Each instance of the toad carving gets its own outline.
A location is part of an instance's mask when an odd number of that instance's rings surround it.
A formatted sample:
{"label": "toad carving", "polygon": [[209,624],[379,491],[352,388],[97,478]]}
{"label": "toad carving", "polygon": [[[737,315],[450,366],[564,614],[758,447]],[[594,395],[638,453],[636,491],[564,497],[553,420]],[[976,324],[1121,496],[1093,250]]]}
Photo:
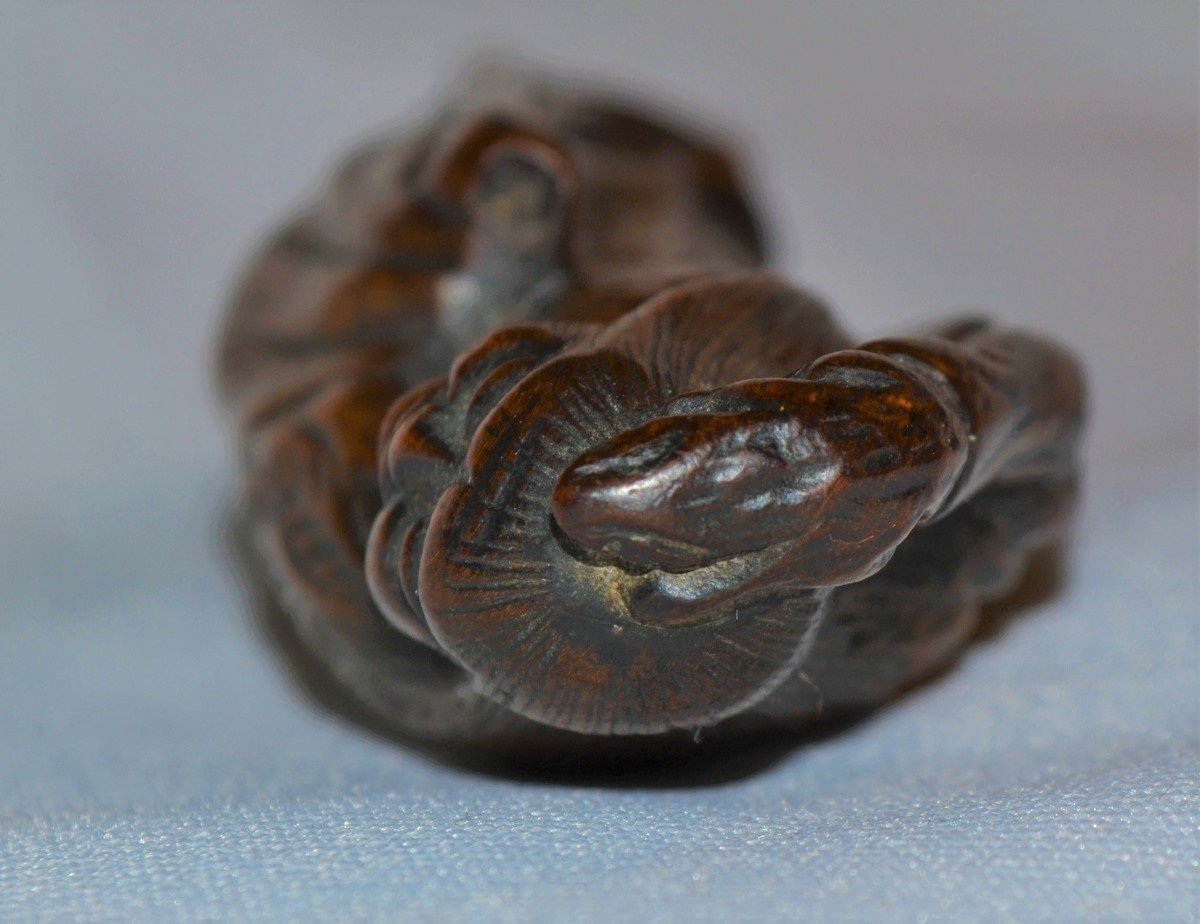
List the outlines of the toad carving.
{"label": "toad carving", "polygon": [[316,204],[287,223],[254,259],[229,314],[219,356],[220,391],[240,439],[253,544],[275,595],[306,646],[351,694],[405,736],[430,743],[582,751],[608,742],[691,741],[693,735],[803,725],[821,712],[879,704],[952,660],[972,635],[981,603],[1009,590],[1030,550],[1059,536],[1073,500],[1084,393],[1077,363],[1053,342],[970,318],[921,332],[862,342],[842,329],[821,301],[764,269],[764,240],[735,163],[705,134],[572,87],[491,72],[415,134],[370,144],[346,161]]}

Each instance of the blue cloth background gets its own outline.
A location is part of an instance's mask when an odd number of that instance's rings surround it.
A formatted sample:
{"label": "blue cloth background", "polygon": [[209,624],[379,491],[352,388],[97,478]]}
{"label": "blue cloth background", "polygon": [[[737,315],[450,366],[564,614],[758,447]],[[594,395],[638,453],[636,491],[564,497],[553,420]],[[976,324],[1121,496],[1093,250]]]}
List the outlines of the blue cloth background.
{"label": "blue cloth background", "polygon": [[[556,4],[5,6],[0,10],[0,812],[0,920],[328,919],[479,920],[1195,920],[1200,917],[1200,674],[1196,442],[1196,7],[1170,3],[887,4],[691,3],[651,10],[623,2]],[[625,780],[612,786],[502,780],[442,767],[318,710],[298,693],[255,628],[218,542],[231,465],[205,391],[209,342],[234,265],[254,239],[358,133],[421,108],[466,51],[486,39],[649,87],[695,111],[733,115],[756,145],[757,173],[779,223],[779,267],[833,296],[850,322],[866,332],[910,325],[977,299],[1006,321],[1043,327],[1077,346],[1094,379],[1087,494],[1063,584],[971,651],[954,671],[877,714],[741,777]]]}

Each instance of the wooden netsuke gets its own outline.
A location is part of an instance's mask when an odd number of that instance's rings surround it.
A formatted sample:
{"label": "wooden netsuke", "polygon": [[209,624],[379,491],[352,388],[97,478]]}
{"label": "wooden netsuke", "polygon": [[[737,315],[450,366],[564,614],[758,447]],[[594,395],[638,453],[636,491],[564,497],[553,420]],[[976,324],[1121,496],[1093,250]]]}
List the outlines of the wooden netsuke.
{"label": "wooden netsuke", "polygon": [[1009,591],[1030,551],[1060,536],[1074,496],[1084,391],[1076,362],[1052,342],[969,318],[914,334],[857,342],[815,297],[764,270],[763,234],[734,162],[705,134],[569,86],[490,73],[414,134],[365,146],[343,165],[317,203],[285,224],[254,259],[229,313],[218,360],[221,393],[240,440],[255,564],[310,655],[379,720],[412,741],[501,752],[588,753],[614,744],[649,753],[690,746],[698,731],[729,739],[767,729],[802,727],[823,713],[878,704],[950,662],[972,636],[981,603]]}

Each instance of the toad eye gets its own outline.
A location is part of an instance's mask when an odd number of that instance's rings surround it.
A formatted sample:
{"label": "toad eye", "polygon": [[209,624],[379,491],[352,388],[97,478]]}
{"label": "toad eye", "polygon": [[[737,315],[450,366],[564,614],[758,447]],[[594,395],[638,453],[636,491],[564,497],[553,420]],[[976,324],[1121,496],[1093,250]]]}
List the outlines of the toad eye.
{"label": "toad eye", "polygon": [[546,220],[561,206],[561,197],[554,179],[546,169],[528,156],[513,150],[500,152],[492,158],[477,187],[475,195],[475,205],[501,223],[516,225],[525,225]]}

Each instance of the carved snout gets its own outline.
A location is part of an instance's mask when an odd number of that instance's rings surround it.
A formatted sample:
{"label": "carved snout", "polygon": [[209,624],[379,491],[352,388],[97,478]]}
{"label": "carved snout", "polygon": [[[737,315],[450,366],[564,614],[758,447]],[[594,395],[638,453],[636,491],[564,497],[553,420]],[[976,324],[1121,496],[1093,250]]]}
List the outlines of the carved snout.
{"label": "carved snout", "polygon": [[577,458],[557,481],[552,500],[552,512],[561,531],[573,542],[597,556],[633,568],[685,572],[803,535],[836,480],[841,467],[819,436],[806,431],[796,416],[774,411],[740,414],[701,414],[661,418],[617,436],[606,444]]}

